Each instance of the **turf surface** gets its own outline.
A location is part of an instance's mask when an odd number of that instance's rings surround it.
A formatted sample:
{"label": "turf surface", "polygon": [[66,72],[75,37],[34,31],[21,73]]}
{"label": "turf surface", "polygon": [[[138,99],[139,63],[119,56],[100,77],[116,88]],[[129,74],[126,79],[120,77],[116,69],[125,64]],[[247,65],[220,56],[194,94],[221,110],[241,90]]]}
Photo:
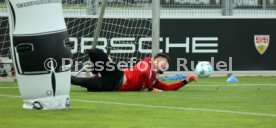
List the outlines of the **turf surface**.
{"label": "turf surface", "polygon": [[276,128],[276,77],[239,77],[240,82],[236,83],[225,83],[226,77],[210,78],[200,79],[197,83],[192,83],[178,91],[174,91],[157,93],[153,93],[145,91],[141,92],[87,92],[83,88],[72,86],[71,93],[71,110],[42,111],[34,110],[22,110],[22,100],[19,96],[19,91],[16,83],[0,83],[0,128],[30,128],[34,127],[41,128],[79,128],[84,127],[107,128],[122,128],[126,127],[135,128],[147,128],[156,127],[161,128],[166,127],[173,128],[182,127],[192,128]]}

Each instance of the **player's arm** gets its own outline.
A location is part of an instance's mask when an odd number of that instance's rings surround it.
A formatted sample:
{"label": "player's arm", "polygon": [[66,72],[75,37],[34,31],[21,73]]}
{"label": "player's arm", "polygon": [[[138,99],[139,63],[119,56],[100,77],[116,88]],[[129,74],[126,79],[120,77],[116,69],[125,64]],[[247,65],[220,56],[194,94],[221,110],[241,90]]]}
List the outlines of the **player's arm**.
{"label": "player's arm", "polygon": [[156,92],[158,91],[154,89],[162,90],[167,91],[177,90],[179,89],[190,82],[195,81],[197,80],[197,76],[193,74],[192,74],[190,75],[185,79],[184,80],[169,84],[159,81],[161,80],[156,79],[156,81],[153,86],[152,91],[156,91]]}

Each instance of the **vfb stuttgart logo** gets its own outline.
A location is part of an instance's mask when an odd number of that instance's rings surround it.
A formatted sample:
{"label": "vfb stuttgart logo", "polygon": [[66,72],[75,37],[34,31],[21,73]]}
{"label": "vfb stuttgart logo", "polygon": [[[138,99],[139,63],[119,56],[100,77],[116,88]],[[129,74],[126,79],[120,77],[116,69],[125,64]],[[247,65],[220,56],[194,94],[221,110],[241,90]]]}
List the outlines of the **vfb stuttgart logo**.
{"label": "vfb stuttgart logo", "polygon": [[268,35],[256,35],[255,34],[254,39],[255,46],[258,52],[262,55],[265,53],[269,45],[270,40],[270,36]]}

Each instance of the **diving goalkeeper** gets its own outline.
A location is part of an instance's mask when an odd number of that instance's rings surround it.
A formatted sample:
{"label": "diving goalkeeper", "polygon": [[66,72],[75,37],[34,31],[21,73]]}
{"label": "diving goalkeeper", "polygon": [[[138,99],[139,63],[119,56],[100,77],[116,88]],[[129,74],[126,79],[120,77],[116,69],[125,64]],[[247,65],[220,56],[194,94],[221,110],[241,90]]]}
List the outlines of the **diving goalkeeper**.
{"label": "diving goalkeeper", "polygon": [[[103,70],[96,71],[95,69],[91,72],[94,74],[100,74],[100,77],[96,75],[96,77],[91,77],[91,78],[71,76],[71,84],[87,88],[87,91],[139,91],[147,89],[150,91],[155,92],[175,90],[179,89],[190,82],[197,80],[197,76],[193,74],[189,75],[187,78],[175,83],[169,84],[162,82],[155,76],[158,74],[162,74],[164,70],[168,67],[169,57],[168,55],[160,53],[153,57],[155,58],[146,57],[135,65],[134,67],[130,68],[124,68],[123,70],[119,70],[118,66],[114,63],[110,63],[110,61],[107,54],[100,49],[95,48],[88,51],[91,63],[95,64],[97,62],[102,62],[104,66]],[[110,66],[112,64],[113,69],[111,71]],[[107,63],[109,63],[109,67],[106,67]]]}

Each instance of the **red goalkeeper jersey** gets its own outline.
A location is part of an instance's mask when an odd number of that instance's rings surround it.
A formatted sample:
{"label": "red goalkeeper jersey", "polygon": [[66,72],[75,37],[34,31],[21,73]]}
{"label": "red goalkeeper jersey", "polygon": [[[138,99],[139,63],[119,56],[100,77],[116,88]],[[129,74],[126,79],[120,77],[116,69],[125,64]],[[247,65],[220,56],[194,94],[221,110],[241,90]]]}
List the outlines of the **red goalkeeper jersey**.
{"label": "red goalkeeper jersey", "polygon": [[183,86],[184,86],[183,82],[181,81],[175,83],[169,84],[162,82],[156,78],[156,71],[155,73],[152,69],[152,64],[151,66],[152,59],[148,57],[145,58],[132,68],[128,68],[124,69],[124,73],[126,77],[126,82],[120,87],[118,91],[138,91],[153,87],[154,88],[160,89],[165,91],[170,90],[177,90]]}

